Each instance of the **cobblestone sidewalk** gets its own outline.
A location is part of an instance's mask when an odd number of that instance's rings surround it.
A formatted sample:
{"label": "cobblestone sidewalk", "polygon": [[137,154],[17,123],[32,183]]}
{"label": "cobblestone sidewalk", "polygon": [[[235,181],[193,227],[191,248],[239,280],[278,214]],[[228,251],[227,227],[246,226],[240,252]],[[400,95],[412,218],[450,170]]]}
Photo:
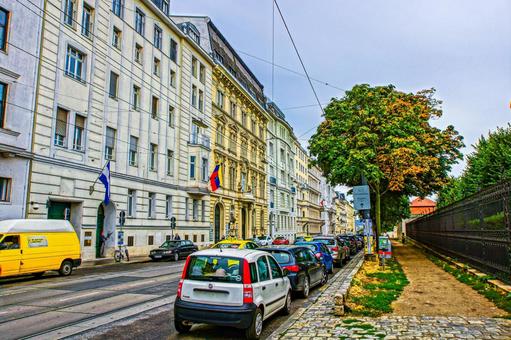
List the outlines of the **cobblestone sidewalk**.
{"label": "cobblestone sidewalk", "polygon": [[314,303],[307,308],[299,311],[276,331],[272,334],[271,339],[404,339],[511,339],[511,320],[484,317],[414,316],[384,316],[376,318],[356,317],[338,317],[333,314],[335,293],[349,283],[356,272],[362,260],[361,257],[349,264],[350,268],[340,272],[331,280],[328,287],[321,294]]}

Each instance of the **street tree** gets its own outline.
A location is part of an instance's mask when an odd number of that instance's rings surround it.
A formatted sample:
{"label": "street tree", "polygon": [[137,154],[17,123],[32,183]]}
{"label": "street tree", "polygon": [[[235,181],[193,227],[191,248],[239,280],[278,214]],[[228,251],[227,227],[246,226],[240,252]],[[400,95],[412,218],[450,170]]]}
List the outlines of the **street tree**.
{"label": "street tree", "polygon": [[462,156],[459,150],[463,145],[462,138],[452,125],[442,130],[431,125],[429,121],[442,116],[441,102],[434,98],[435,89],[422,90],[416,93],[399,92],[393,85],[372,87],[366,84],[355,86],[339,99],[333,98],[325,109],[324,119],[310,140],[309,148],[315,164],[319,166],[332,185],[359,185],[362,176],[366,177],[375,206],[374,214],[377,236],[380,232],[382,224],[382,199],[414,195],[424,197],[441,188],[445,183],[452,165],[456,163]]}

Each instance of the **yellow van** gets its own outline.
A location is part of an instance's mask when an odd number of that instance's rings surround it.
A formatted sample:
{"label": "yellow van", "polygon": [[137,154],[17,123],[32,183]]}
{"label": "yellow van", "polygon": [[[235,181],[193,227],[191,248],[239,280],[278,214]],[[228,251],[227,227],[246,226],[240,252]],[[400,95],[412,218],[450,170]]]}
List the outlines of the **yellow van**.
{"label": "yellow van", "polygon": [[41,277],[45,271],[56,270],[63,276],[69,276],[73,270],[81,264],[81,253],[79,240],[73,227],[68,220],[43,220],[27,219],[25,220],[8,220],[0,221],[0,277],[30,274]]}

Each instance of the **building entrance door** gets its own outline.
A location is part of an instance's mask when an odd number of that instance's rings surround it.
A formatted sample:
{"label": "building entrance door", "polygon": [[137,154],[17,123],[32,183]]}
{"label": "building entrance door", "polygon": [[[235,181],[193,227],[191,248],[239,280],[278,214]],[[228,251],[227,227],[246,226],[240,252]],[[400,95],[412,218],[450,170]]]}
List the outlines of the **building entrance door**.
{"label": "building entrance door", "polygon": [[220,236],[221,216],[221,209],[220,204],[216,204],[215,206],[214,215],[214,242],[216,243],[220,241]]}

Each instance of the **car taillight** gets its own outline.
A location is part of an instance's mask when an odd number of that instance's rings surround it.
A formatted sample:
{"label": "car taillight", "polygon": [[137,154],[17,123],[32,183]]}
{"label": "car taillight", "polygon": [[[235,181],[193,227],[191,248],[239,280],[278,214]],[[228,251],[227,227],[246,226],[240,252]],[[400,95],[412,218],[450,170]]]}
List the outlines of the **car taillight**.
{"label": "car taillight", "polygon": [[182,273],[181,279],[185,279],[186,277],[187,271],[189,266],[190,260],[190,258],[192,257],[188,256],[185,263]]}
{"label": "car taillight", "polygon": [[282,267],[286,269],[290,272],[299,272],[300,270],[299,266],[297,265],[290,265],[288,266],[287,266]]}
{"label": "car taillight", "polygon": [[250,268],[248,260],[244,259],[243,266],[243,302],[244,304],[249,303],[253,303],[253,288],[251,282]]}
{"label": "car taillight", "polygon": [[332,251],[336,252],[340,249],[338,248],[340,247],[336,246],[332,248]]}
{"label": "car taillight", "polygon": [[179,284],[178,282],[177,295],[176,293],[177,297],[177,298],[181,298],[182,291],[182,287],[183,285],[184,279],[180,279]]}

